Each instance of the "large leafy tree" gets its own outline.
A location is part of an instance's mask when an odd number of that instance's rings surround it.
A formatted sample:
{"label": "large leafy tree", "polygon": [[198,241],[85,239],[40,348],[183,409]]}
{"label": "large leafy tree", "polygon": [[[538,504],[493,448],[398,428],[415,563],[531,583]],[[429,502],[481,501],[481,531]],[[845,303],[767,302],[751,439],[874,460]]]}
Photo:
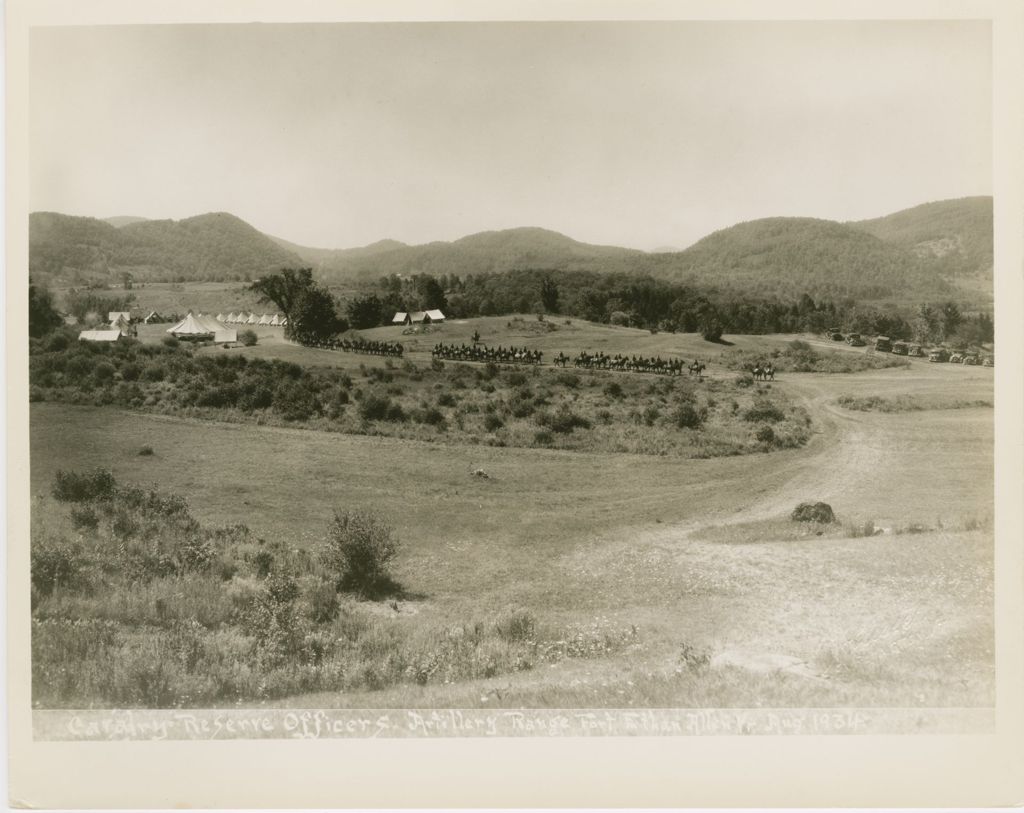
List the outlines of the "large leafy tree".
{"label": "large leafy tree", "polygon": [[359,329],[363,329],[375,327],[381,323],[384,312],[384,305],[377,296],[372,294],[355,298],[349,302],[347,307],[348,319],[352,327]]}
{"label": "large leafy tree", "polygon": [[559,290],[558,286],[550,276],[542,278],[540,286],[540,294],[541,302],[546,312],[551,313],[558,313],[559,303]]}
{"label": "large leafy tree", "polygon": [[28,315],[29,335],[34,338],[42,336],[59,326],[63,323],[63,318],[53,305],[52,295],[48,289],[33,285],[30,279],[29,286],[29,311]]}
{"label": "large leafy tree", "polygon": [[304,344],[310,344],[329,337],[348,328],[346,322],[339,318],[334,299],[327,289],[315,282],[310,268],[284,269],[279,273],[270,275],[252,283],[249,289],[258,295],[260,302],[273,303],[288,319],[285,332],[286,337]]}
{"label": "large leafy tree", "polygon": [[300,297],[309,289],[315,285],[311,268],[302,268],[298,269],[284,268],[281,272],[267,276],[251,284],[249,289],[258,295],[260,303],[273,303],[291,322],[294,308]]}

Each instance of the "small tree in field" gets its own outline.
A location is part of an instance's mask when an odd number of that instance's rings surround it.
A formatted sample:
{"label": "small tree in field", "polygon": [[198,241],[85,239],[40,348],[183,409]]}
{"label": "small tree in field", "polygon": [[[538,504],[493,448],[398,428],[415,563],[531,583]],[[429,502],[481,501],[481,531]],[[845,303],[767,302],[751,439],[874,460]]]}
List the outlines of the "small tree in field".
{"label": "small tree in field", "polygon": [[367,597],[378,597],[394,589],[396,585],[390,576],[388,568],[398,549],[398,542],[391,527],[372,512],[359,510],[337,511],[329,528],[322,554],[323,563],[338,577],[337,586],[339,590],[355,592]]}

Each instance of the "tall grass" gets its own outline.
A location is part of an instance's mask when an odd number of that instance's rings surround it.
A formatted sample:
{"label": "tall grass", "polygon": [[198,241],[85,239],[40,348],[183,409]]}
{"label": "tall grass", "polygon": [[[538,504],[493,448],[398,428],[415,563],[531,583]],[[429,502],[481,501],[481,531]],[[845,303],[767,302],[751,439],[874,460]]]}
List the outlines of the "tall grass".
{"label": "tall grass", "polygon": [[[48,497],[32,532],[32,664],[34,704],[46,707],[176,707],[248,702],[309,692],[376,690],[403,683],[423,685],[492,677],[566,659],[604,657],[633,645],[636,629],[621,630],[604,622],[569,627],[543,623],[530,609],[514,608],[457,623],[409,624],[396,602],[382,605],[360,600],[358,594],[376,594],[382,582],[395,588],[386,566],[398,551],[387,525],[367,512],[340,512],[326,529],[322,556],[255,538],[246,527],[206,528],[196,521],[180,498],[119,484],[103,470],[82,475],[64,471],[55,483],[55,494],[76,498],[66,516]],[[69,511],[87,507],[97,522],[74,529]]]}

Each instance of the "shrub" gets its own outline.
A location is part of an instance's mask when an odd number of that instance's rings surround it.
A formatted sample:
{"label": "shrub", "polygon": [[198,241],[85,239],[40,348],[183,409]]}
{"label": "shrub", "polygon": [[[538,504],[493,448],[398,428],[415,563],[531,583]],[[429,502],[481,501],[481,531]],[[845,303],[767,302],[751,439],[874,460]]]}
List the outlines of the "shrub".
{"label": "shrub", "polygon": [[356,592],[367,597],[378,597],[395,586],[387,570],[398,550],[398,543],[390,526],[372,512],[359,510],[336,512],[322,551],[322,562],[337,576],[337,589]]}
{"label": "shrub", "polygon": [[162,339],[163,345],[170,348],[177,348],[180,343],[176,337],[172,336],[167,336]]}
{"label": "shrub", "polygon": [[770,401],[764,400],[760,400],[745,411],[743,415],[744,420],[751,422],[778,422],[784,419],[784,414],[778,406]]}
{"label": "shrub", "polygon": [[446,427],[446,419],[444,413],[433,407],[425,407],[414,412],[413,417],[417,422],[441,428]]}
{"label": "shrub", "polygon": [[268,551],[263,550],[256,553],[252,559],[252,563],[258,578],[267,578],[272,570],[274,559],[273,555]]}
{"label": "shrub", "polygon": [[142,372],[142,376],[145,381],[152,382],[159,382],[164,380],[165,374],[165,370],[163,366],[158,363],[154,362],[146,366]]}
{"label": "shrub", "polygon": [[578,387],[580,383],[580,379],[579,376],[571,372],[561,372],[555,375],[555,382],[568,388],[573,389]]}
{"label": "shrub", "polygon": [[614,381],[607,384],[603,389],[604,394],[610,398],[619,398],[623,397],[623,390],[620,383],[616,381]]}
{"label": "shrub", "polygon": [[537,423],[557,433],[566,434],[573,432],[577,428],[590,428],[591,424],[588,420],[574,413],[564,406],[554,413],[546,412],[537,415]]}
{"label": "shrub", "polygon": [[629,326],[630,318],[628,314],[622,311],[615,311],[610,314],[609,319],[610,324],[620,326]]}
{"label": "shrub", "polygon": [[528,641],[536,637],[537,627],[537,620],[533,614],[525,610],[513,610],[497,621],[495,628],[500,638],[509,643],[514,643]]}
{"label": "shrub", "polygon": [[273,396],[272,405],[274,410],[282,415],[285,420],[292,421],[304,421],[320,411],[320,405],[315,395],[303,381],[286,380],[281,382],[275,390]]}
{"label": "shrub", "polygon": [[113,379],[116,371],[114,365],[106,361],[101,361],[93,368],[93,375],[96,381],[101,384],[109,382]]}
{"label": "shrub", "polygon": [[307,597],[309,606],[308,613],[310,620],[317,624],[328,623],[336,618],[340,610],[336,587],[328,583],[320,582],[310,590]]}
{"label": "shrub", "polygon": [[69,337],[64,332],[54,332],[47,341],[46,347],[49,352],[59,352],[67,349],[70,343]]}
{"label": "shrub", "polygon": [[30,558],[31,582],[33,589],[43,596],[49,596],[56,588],[72,586],[80,579],[85,560],[79,546],[62,538],[46,540],[33,540]]}
{"label": "shrub", "polygon": [[54,497],[60,502],[83,502],[91,500],[108,498],[113,495],[116,484],[112,473],[108,470],[97,468],[91,472],[82,474],[58,470],[55,476],[52,492]]}
{"label": "shrub", "polygon": [[359,405],[359,413],[361,418],[368,421],[373,420],[387,420],[400,421],[405,419],[405,415],[400,405],[394,403],[387,397],[372,393],[363,397]]}
{"label": "shrub", "polygon": [[127,363],[121,366],[121,376],[124,381],[135,381],[139,379],[142,371],[140,366],[134,363]]}
{"label": "shrub", "polygon": [[689,403],[684,403],[677,408],[673,417],[675,424],[680,428],[698,429],[703,424],[705,417],[704,410],[699,410]]}
{"label": "shrub", "polygon": [[552,433],[546,430],[539,430],[534,435],[534,441],[537,445],[546,446],[550,445],[554,439]]}
{"label": "shrub", "polygon": [[496,414],[491,413],[484,416],[484,427],[489,432],[493,432],[503,427],[505,422]]}
{"label": "shrub", "polygon": [[249,329],[243,331],[238,335],[238,339],[241,344],[245,346],[256,346],[258,339],[257,335],[253,330]]}
{"label": "shrub", "polygon": [[766,445],[770,446],[774,444],[776,437],[774,430],[770,424],[763,424],[757,431],[755,436],[758,441]]}
{"label": "shrub", "polygon": [[805,502],[798,505],[792,512],[791,517],[792,521],[807,522],[813,522],[825,524],[835,523],[836,519],[832,508],[829,504],[822,502],[811,503]]}
{"label": "shrub", "polygon": [[93,531],[98,527],[99,521],[99,517],[93,508],[87,505],[73,507],[70,516],[73,527],[77,530],[82,531]]}

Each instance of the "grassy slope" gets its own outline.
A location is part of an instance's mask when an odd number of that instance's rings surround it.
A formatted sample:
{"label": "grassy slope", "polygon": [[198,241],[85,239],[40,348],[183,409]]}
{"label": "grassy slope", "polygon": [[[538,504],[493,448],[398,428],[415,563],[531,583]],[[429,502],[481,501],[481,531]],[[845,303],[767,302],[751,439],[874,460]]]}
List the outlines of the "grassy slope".
{"label": "grassy slope", "polygon": [[[647,704],[970,704],[991,702],[991,535],[942,530],[914,536],[795,538],[771,522],[802,499],[827,499],[844,522],[961,526],[991,509],[991,410],[926,411],[908,414],[851,413],[834,405],[839,394],[921,394],[954,390],[962,399],[991,398],[991,370],[918,364],[909,368],[845,376],[794,376],[787,382],[814,410],[823,434],[807,448],[750,459],[675,461],[621,456],[419,444],[378,438],[327,436],[301,431],[206,424],[47,404],[32,405],[33,491],[46,491],[55,469],[109,465],[118,477],[189,495],[197,515],[214,523],[245,521],[258,533],[310,544],[320,536],[333,506],[374,506],[391,519],[406,544],[397,575],[425,599],[395,617],[398,623],[428,626],[519,603],[551,622],[600,620],[638,626],[640,646],[626,656],[576,663],[455,687],[402,687],[375,694],[299,698],[290,705],[477,705],[497,702],[510,705]],[[740,660],[768,652],[803,658],[820,677],[765,676],[735,665],[677,674],[681,644]],[[748,524],[704,537],[689,532],[734,521]],[[156,448],[155,458],[135,456],[145,442]],[[490,481],[468,475],[478,465],[493,475]],[[648,341],[687,341],[686,337],[649,337]]]}

